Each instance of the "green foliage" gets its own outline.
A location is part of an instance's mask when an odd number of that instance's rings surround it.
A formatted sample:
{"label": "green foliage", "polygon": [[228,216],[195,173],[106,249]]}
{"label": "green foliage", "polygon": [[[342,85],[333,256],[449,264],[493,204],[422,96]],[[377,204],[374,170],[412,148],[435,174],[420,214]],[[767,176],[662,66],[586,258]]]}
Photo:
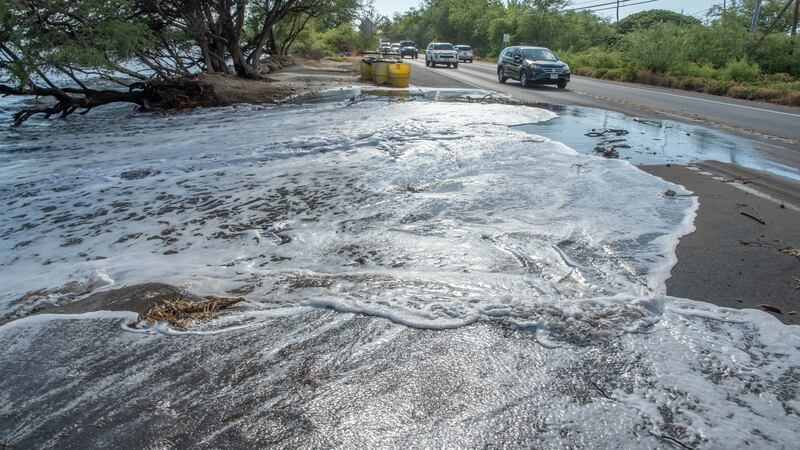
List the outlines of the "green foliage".
{"label": "green foliage", "polygon": [[359,33],[353,26],[347,23],[334,28],[327,29],[318,23],[300,34],[293,47],[292,53],[306,57],[316,59],[344,54],[350,54],[373,48],[378,44],[374,38],[367,38]]}
{"label": "green foliage", "polygon": [[123,0],[112,2],[101,0],[53,0],[48,2],[48,15],[30,14],[30,3],[19,0],[0,0],[0,34],[1,42],[15,54],[14,59],[8,56],[0,62],[0,67],[12,73],[12,79],[21,85],[29,84],[37,69],[43,72],[61,68],[113,70],[117,65],[133,57],[136,51],[147,50],[157,41],[156,35],[144,22],[130,18],[136,6],[135,0]]}
{"label": "green foliage", "polygon": [[699,64],[691,62],[674,65],[667,73],[668,75],[680,77],[689,77],[713,79],[719,79],[721,75],[720,71],[709,64]]}
{"label": "green foliage", "polygon": [[794,53],[790,55],[791,41],[789,36],[781,34],[772,34],[767,37],[764,43],[756,53],[753,59],[762,69],[765,73],[784,73],[800,75],[800,46],[800,42],[797,43]]}
{"label": "green foliage", "polygon": [[643,68],[662,73],[666,72],[677,65],[686,63],[688,59],[687,45],[689,41],[689,35],[686,29],[670,23],[660,23],[648,29],[631,32],[624,37],[622,44],[624,50],[633,63]]}
{"label": "green foliage", "polygon": [[702,24],[698,19],[667,10],[654,9],[644,11],[630,15],[620,20],[617,27],[622,34],[649,29],[659,24],[671,24],[680,27],[698,26]]}
{"label": "green foliage", "polygon": [[749,62],[744,59],[739,60],[731,60],[725,67],[722,74],[724,79],[729,81],[744,82],[751,82],[757,80],[761,74],[761,70],[758,64]]}
{"label": "green foliage", "polygon": [[707,27],[692,27],[689,32],[687,53],[690,60],[700,63],[708,63],[717,68],[724,67],[729,60],[741,57],[745,55],[749,33],[747,26],[737,16],[727,15],[720,20]]}
{"label": "green foliage", "polygon": [[599,47],[595,47],[583,52],[575,52],[567,51],[559,53],[559,57],[565,61],[573,68],[579,68],[583,67],[590,68],[615,69],[625,67],[631,64],[625,60],[623,53],[613,50],[606,50]]}

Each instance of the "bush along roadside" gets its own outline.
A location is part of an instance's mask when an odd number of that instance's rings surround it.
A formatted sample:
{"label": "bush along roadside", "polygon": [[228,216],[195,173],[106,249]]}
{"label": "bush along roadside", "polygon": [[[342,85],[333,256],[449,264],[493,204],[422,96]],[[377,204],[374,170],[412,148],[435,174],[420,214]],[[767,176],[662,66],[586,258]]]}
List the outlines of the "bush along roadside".
{"label": "bush along roadside", "polygon": [[645,68],[628,58],[620,52],[594,49],[587,52],[578,53],[564,52],[560,55],[572,68],[573,74],[595,78],[637,83],[750,100],[761,101],[790,106],[800,106],[800,81],[787,73],[763,74],[759,64],[742,59],[731,59],[724,67],[716,68],[709,64],[702,65],[691,62],[683,62],[672,65],[662,72]]}

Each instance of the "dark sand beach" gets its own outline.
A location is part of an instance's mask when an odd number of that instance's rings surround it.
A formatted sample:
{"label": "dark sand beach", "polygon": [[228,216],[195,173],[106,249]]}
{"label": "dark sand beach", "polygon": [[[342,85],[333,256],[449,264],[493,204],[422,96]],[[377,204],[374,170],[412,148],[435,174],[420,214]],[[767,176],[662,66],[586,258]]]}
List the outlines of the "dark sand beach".
{"label": "dark sand beach", "polygon": [[[667,284],[668,295],[694,299],[732,308],[760,308],[759,305],[768,305],[780,309],[763,308],[783,322],[789,324],[800,324],[800,316],[796,313],[800,308],[800,258],[783,251],[787,248],[800,248],[800,186],[791,180],[715,161],[691,165],[699,170],[677,165],[642,166],[643,170],[667,180],[684,186],[698,195],[700,206],[695,223],[696,231],[682,238],[677,249],[678,261]],[[750,194],[741,188],[760,192],[771,198]]]}

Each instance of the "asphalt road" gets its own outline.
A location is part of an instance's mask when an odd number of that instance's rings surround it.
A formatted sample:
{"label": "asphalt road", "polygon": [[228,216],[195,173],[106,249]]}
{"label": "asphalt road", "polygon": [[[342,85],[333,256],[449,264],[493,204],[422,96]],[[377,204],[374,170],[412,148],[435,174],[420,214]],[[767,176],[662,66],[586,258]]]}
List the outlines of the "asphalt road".
{"label": "asphalt road", "polygon": [[427,68],[424,64],[424,58],[411,61],[413,65],[411,83],[420,87],[457,88],[477,88],[494,91],[528,102],[583,106],[611,110],[639,116],[693,121],[744,134],[788,140],[789,148],[800,153],[800,109],[769,104],[635,84],[606,81],[574,76],[566,90],[548,86],[537,86],[523,89],[517,81],[509,80],[504,86],[496,81],[496,65],[482,62],[461,63],[457,69],[443,67]]}

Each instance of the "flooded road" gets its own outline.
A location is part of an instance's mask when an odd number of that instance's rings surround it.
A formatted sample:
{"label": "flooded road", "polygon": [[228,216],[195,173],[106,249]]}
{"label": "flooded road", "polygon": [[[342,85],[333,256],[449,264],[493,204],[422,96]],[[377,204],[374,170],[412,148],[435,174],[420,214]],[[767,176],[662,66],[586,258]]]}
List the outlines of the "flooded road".
{"label": "flooded road", "polygon": [[[0,350],[0,437],[14,446],[75,447],[120,445],[135,447],[372,446],[521,446],[654,447],[680,443],[693,447],[761,445],[790,447],[800,426],[800,332],[760,312],[728,310],[663,294],[679,238],[690,232],[698,202],[683,188],[642,172],[627,160],[611,160],[581,153],[536,131],[566,117],[545,109],[481,101],[460,91],[409,97],[342,96],[283,106],[219,108],[161,116],[134,114],[123,108],[64,122],[31,122],[31,127],[2,131],[0,201],[6,213],[0,219],[0,314],[7,319],[25,317],[0,327],[6,347]],[[27,316],[45,305],[68,303],[93,292],[154,281],[173,284],[201,295],[243,295],[248,303],[185,334],[158,328],[130,328],[130,313],[91,313],[81,316]]]}

